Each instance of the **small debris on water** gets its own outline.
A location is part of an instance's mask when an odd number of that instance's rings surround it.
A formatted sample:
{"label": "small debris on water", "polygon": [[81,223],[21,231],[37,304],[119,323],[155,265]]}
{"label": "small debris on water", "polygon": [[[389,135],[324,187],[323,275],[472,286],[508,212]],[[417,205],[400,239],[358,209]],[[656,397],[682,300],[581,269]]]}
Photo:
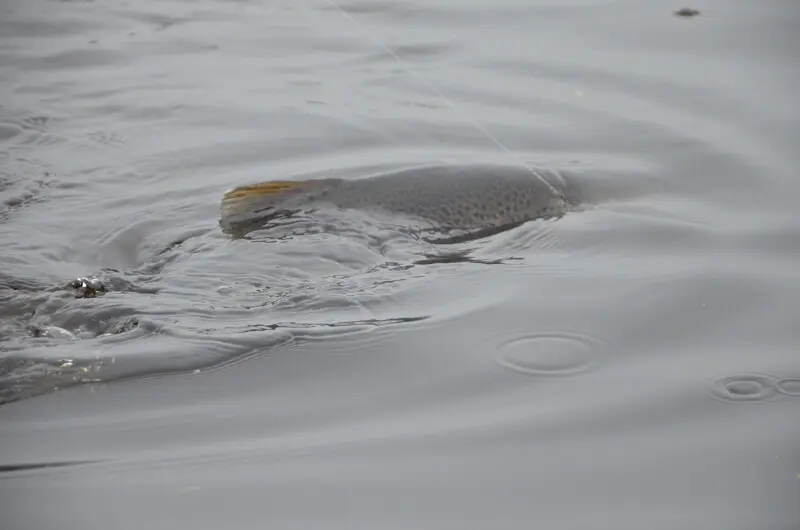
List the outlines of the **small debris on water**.
{"label": "small debris on water", "polygon": [[700,15],[700,11],[692,8],[685,7],[674,11],[674,15],[680,17],[689,18],[694,17]]}
{"label": "small debris on water", "polygon": [[103,283],[98,278],[76,278],[69,283],[69,287],[75,290],[75,294],[77,298],[92,298],[107,291]]}
{"label": "small debris on water", "polygon": [[71,340],[76,338],[74,334],[66,329],[55,326],[44,326],[35,324],[28,327],[28,331],[32,337],[42,337],[67,340]]}
{"label": "small debris on water", "polygon": [[233,289],[229,286],[224,285],[219,287],[218,286],[217,292],[220,294],[226,295],[231,293]]}

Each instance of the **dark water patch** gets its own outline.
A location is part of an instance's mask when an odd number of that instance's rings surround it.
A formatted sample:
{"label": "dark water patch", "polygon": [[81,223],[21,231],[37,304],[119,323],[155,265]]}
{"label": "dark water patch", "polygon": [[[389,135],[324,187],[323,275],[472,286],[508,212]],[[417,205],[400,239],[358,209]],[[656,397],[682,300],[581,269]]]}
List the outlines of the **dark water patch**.
{"label": "dark water patch", "polygon": [[124,136],[118,133],[111,131],[97,131],[86,134],[86,139],[90,141],[106,147],[113,147],[118,148],[124,146]]}
{"label": "dark water patch", "polygon": [[678,9],[673,12],[674,16],[685,18],[692,18],[700,15],[702,13],[698,10],[693,8],[683,7],[685,8]]}
{"label": "dark water patch", "polygon": [[[146,94],[157,92],[162,94],[167,93],[184,91],[191,88],[189,84],[162,82],[164,83],[146,82],[140,80],[127,85],[123,89],[119,87],[107,88],[95,86],[77,86],[72,96],[76,100],[85,100],[90,103],[115,101],[115,99],[128,97],[132,94],[136,94],[142,97]],[[88,111],[98,116],[113,119],[114,117],[125,116],[124,112],[131,112],[126,106],[116,106],[108,103],[83,107]]]}
{"label": "dark water patch", "polygon": [[[150,27],[155,31],[163,31],[176,26],[189,23],[197,19],[197,14],[176,16],[163,13],[144,12],[131,10],[116,10],[115,14],[120,17],[128,20],[142,23]],[[224,17],[224,13],[219,13],[219,17]]]}
{"label": "dark water patch", "polygon": [[316,3],[315,8],[322,11],[328,11],[333,12],[341,16],[342,11],[350,15],[385,15],[396,21],[405,20],[419,9],[415,6],[403,5],[396,2],[386,1],[354,1],[346,2],[322,0]]}
{"label": "dark water patch", "polygon": [[[16,125],[24,131],[33,131],[41,133],[45,133],[51,131],[54,127],[60,123],[63,124],[65,120],[55,118],[51,116],[40,115],[38,116],[31,116],[21,117],[16,121]],[[13,114],[21,114],[17,112]]]}
{"label": "dark water patch", "polygon": [[28,68],[35,69],[38,62],[38,68],[44,70],[51,71],[55,69],[64,69],[69,70],[80,69],[89,70],[106,68],[110,66],[119,67],[119,63],[125,56],[115,51],[102,49],[97,47],[87,47],[69,50],[65,50],[35,59],[32,57],[26,61]]}
{"label": "dark water patch", "polygon": [[181,110],[182,105],[175,103],[171,103],[163,104],[162,103],[149,105],[109,104],[94,106],[90,108],[91,113],[108,118],[115,118],[130,124],[137,123],[148,123],[162,121],[166,120],[172,117]]}
{"label": "dark water patch", "polygon": [[29,168],[28,164],[18,163],[15,172],[0,176],[0,198],[2,202],[0,206],[0,223],[6,222],[18,211],[42,201],[46,198],[46,190],[57,185],[58,181],[55,175],[48,171],[41,172],[39,168]]}
{"label": "dark water patch", "polygon": [[[424,316],[418,317],[402,317],[383,319],[369,319],[357,321],[303,323],[304,322],[279,322],[261,325],[256,324],[246,325],[240,328],[235,328],[230,330],[239,333],[246,333],[264,331],[273,331],[281,329],[294,330],[323,330],[329,328],[348,328],[347,331],[355,330],[359,331],[368,327],[417,322],[428,318]],[[208,332],[213,332],[217,330],[209,329]]]}
{"label": "dark water patch", "polygon": [[412,264],[417,265],[430,265],[443,264],[468,263],[486,265],[501,265],[513,260],[518,260],[523,259],[518,257],[511,257],[491,259],[483,259],[471,256],[469,250],[455,252],[425,253],[424,258],[415,260]]}
{"label": "dark water patch", "polygon": [[26,19],[24,14],[18,14],[13,10],[5,10],[7,15],[12,16],[0,17],[0,33],[7,39],[18,39],[26,41],[48,38],[62,37],[84,32],[88,33],[97,28],[96,24],[84,17],[78,16],[59,16],[49,20],[39,17]]}
{"label": "dark water patch", "polygon": [[[5,142],[23,133],[24,129],[21,125],[13,123],[4,122],[0,124],[0,142]],[[2,189],[0,186],[0,192]]]}
{"label": "dark water patch", "polygon": [[[28,463],[8,464],[0,465],[0,474],[42,470],[46,469],[68,467],[96,463],[98,461],[93,461],[60,461],[44,462]],[[0,479],[7,479],[10,477],[0,477]]]}
{"label": "dark water patch", "polygon": [[[445,59],[455,60],[460,50],[454,42],[435,42],[393,45],[390,41],[382,46],[369,47],[369,53],[352,60],[348,64],[375,76],[382,72],[390,78],[403,83],[409,81],[408,77],[410,73],[405,65],[406,61],[416,67],[423,65],[427,62],[439,62]],[[400,62],[393,68],[386,68],[387,56]],[[428,104],[428,108],[442,108],[442,106],[449,106],[447,102],[440,101],[436,104]]]}
{"label": "dark water patch", "polygon": [[453,47],[453,43],[423,43],[419,43],[397,46],[391,48],[392,52],[404,59],[418,60],[427,58],[436,59],[440,56],[452,53]]}
{"label": "dark water patch", "polygon": [[0,292],[6,295],[13,294],[9,291],[16,291],[31,292],[41,290],[43,286],[40,280],[29,278],[21,278],[12,276],[0,271]]}
{"label": "dark water patch", "polygon": [[221,51],[220,45],[212,42],[198,42],[192,39],[178,40],[176,39],[166,43],[160,42],[136,42],[132,47],[136,48],[138,53],[146,54],[155,53],[162,54],[166,56],[194,55],[200,53],[210,54]]}
{"label": "dark water patch", "polygon": [[426,242],[433,243],[440,245],[448,245],[464,243],[468,243],[493,236],[513,229],[523,225],[525,222],[514,222],[473,230],[466,230],[448,229],[444,230],[436,229],[411,229],[410,232],[413,236],[418,237]]}

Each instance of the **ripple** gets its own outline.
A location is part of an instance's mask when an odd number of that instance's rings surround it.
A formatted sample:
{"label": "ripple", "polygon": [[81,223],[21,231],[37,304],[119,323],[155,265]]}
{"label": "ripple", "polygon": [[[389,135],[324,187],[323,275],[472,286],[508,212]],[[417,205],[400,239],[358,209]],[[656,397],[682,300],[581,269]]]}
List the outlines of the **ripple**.
{"label": "ripple", "polygon": [[0,141],[4,141],[9,140],[23,133],[24,129],[19,125],[14,123],[0,122]]}
{"label": "ripple", "polygon": [[318,7],[313,8],[320,11],[332,11],[340,14],[343,12],[349,15],[357,14],[372,15],[391,15],[395,18],[397,15],[410,14],[412,9],[394,2],[384,1],[370,1],[368,2],[351,2],[323,3]]}
{"label": "ripple", "polygon": [[0,359],[0,405],[2,405],[52,392],[61,388],[98,381],[98,371],[102,368],[103,361],[97,360],[88,360],[56,359],[48,360],[23,357],[5,357]]}
{"label": "ripple", "polygon": [[513,338],[499,345],[498,350],[497,362],[504,367],[523,374],[537,376],[570,376],[585,372],[596,367],[601,361],[599,351],[602,344],[595,339],[579,334],[554,332],[527,335]]}
{"label": "ripple", "polygon": [[778,391],[785,395],[795,397],[800,397],[800,377],[794,377],[790,378],[786,378],[778,380],[775,384],[776,384]]}
{"label": "ripple", "polygon": [[42,171],[37,167],[30,167],[26,164],[19,164],[18,173],[7,177],[2,173],[0,173],[0,213],[0,221],[7,221],[18,211],[38,202],[45,200],[46,191],[57,185],[56,177],[50,171]]}
{"label": "ripple", "polygon": [[774,377],[764,374],[739,374],[718,379],[711,384],[710,389],[712,396],[723,401],[734,402],[765,402],[781,398],[778,383]]}
{"label": "ripple", "polygon": [[[241,343],[251,343],[252,347],[248,351],[229,356],[219,361],[196,367],[191,373],[209,372],[223,370],[248,362],[255,357],[263,356],[266,352],[273,353],[279,348],[303,349],[310,343],[325,342],[327,355],[349,355],[355,352],[374,351],[376,345],[383,336],[375,332],[386,326],[398,326],[417,323],[429,319],[427,315],[346,321],[318,322],[278,322],[262,325],[255,324],[242,327],[236,330],[228,329],[226,337],[231,340],[234,332]],[[264,335],[273,337],[269,347],[262,347]]]}

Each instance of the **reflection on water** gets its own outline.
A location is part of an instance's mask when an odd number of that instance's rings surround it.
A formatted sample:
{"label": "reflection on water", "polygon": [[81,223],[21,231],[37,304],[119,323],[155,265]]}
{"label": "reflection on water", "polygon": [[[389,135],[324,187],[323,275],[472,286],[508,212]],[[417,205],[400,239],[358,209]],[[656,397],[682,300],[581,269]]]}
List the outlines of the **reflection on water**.
{"label": "reflection on water", "polygon": [[[800,520],[797,505],[798,331],[797,114],[796,27],[800,12],[794,2],[715,2],[696,7],[698,16],[674,16],[680,5],[612,2],[360,1],[242,2],[63,2],[14,0],[0,8],[0,391],[0,496],[9,528],[143,528],[168,519],[174,527],[270,526],[280,528],[458,527],[659,528],[794,529]],[[273,179],[356,178],[427,165],[476,168],[497,164],[538,168],[579,205],[559,219],[539,219],[444,246],[364,211],[325,209],[277,219],[235,239],[219,229],[220,200],[227,189]]]}

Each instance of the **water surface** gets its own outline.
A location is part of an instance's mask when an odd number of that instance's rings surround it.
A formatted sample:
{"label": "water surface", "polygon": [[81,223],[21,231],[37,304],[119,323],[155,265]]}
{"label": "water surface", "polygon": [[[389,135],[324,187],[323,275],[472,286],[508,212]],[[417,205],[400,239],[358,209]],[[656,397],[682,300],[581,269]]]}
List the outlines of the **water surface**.
{"label": "water surface", "polygon": [[[798,73],[795,60],[800,9],[794,1],[705,1],[697,18],[675,17],[670,2],[454,0],[328,2],[324,0],[159,2],[10,0],[0,8],[0,420],[0,504],[7,528],[335,528],[792,529],[800,525],[800,362],[797,354],[800,274]],[[523,163],[574,186],[585,206],[557,220],[535,221],[493,236],[446,247],[418,240],[357,212],[331,212],[231,239],[218,226],[219,200],[227,188],[271,178],[355,177],[412,166],[447,164]],[[76,297],[71,279],[99,276],[109,291],[96,297]]]}

